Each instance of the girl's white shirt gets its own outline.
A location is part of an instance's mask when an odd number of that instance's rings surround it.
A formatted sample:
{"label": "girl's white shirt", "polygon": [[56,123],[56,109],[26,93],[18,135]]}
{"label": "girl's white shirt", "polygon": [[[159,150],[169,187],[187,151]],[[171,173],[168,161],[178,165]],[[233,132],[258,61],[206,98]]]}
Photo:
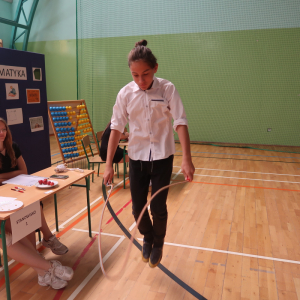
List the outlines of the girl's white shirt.
{"label": "girl's white shirt", "polygon": [[[122,133],[126,124],[129,123],[129,139],[128,154],[131,159],[144,161],[164,159],[175,153],[175,145],[173,127],[176,132],[177,125],[188,125],[184,108],[178,92],[175,87],[170,81],[163,79],[154,77],[152,87],[148,90],[144,91],[139,88],[137,84],[133,81],[128,84],[119,91],[116,102],[113,108],[113,115],[111,121],[111,129],[117,130]],[[172,129],[172,117],[174,121]]]}

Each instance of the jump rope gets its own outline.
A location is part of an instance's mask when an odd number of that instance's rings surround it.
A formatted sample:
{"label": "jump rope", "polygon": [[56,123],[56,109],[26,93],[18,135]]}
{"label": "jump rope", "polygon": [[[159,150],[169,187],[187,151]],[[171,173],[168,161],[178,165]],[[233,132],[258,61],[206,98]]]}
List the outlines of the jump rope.
{"label": "jump rope", "polygon": [[[103,273],[108,279],[112,280],[116,280],[120,278],[125,271],[125,269],[133,243],[141,252],[142,247],[135,239],[136,232],[139,225],[142,217],[145,211],[157,194],[166,189],[172,186],[188,182],[190,181],[180,181],[163,187],[153,194],[151,198],[147,202],[140,214],[133,232],[131,235],[118,218],[109,203],[109,198],[113,189],[113,184],[106,186],[102,181],[102,188],[104,199],[105,201],[100,220],[99,225],[98,248],[99,252],[100,266]],[[130,240],[126,253],[123,264],[120,270],[117,274],[113,275],[108,275],[104,268],[101,247],[101,231],[103,218],[106,206],[108,208],[111,214],[118,225],[124,233]],[[196,298],[200,300],[208,300],[205,298],[189,286],[180,279],[166,268],[160,263],[157,267],[158,267],[166,274]],[[107,196],[106,189],[107,186],[111,186]]]}

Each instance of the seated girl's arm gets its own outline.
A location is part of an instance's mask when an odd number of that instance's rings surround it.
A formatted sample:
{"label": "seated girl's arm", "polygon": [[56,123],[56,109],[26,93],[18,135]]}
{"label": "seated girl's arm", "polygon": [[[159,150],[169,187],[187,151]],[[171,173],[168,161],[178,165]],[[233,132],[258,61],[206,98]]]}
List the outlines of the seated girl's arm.
{"label": "seated girl's arm", "polygon": [[195,171],[194,165],[193,165],[191,157],[190,144],[190,142],[188,130],[186,125],[178,125],[176,128],[178,135],[182,148],[183,155],[181,168],[186,180],[192,181],[193,179],[193,175]]}
{"label": "seated girl's arm", "polygon": [[27,168],[24,160],[22,156],[22,154],[17,160],[17,164],[18,170],[5,173],[0,174],[0,181],[1,183],[6,180],[10,179],[17,176],[21,174],[27,174]]}

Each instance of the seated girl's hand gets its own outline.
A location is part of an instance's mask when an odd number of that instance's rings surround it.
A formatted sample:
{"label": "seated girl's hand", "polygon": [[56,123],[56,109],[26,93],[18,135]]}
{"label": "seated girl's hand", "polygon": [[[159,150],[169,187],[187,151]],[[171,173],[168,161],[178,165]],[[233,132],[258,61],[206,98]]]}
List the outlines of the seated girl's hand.
{"label": "seated girl's hand", "polygon": [[105,185],[107,184],[111,184],[112,182],[112,180],[114,175],[114,171],[112,165],[106,163],[105,170],[103,176],[103,181]]}

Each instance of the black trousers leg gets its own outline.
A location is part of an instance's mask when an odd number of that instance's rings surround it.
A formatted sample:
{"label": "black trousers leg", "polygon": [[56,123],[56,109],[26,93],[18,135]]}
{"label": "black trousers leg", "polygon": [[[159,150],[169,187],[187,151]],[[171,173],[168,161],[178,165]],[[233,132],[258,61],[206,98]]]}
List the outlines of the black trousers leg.
{"label": "black trousers leg", "polygon": [[[154,247],[162,247],[166,233],[168,212],[167,211],[167,203],[168,189],[165,189],[155,196],[150,205],[151,212],[153,219],[153,225]],[[170,184],[170,179],[172,174],[173,162],[173,155],[168,158],[163,160],[153,161],[153,168],[151,173],[152,189],[152,195],[161,188],[166,186]]]}
{"label": "black trousers leg", "polygon": [[[135,161],[130,159],[129,166],[129,171],[130,187],[132,199],[132,212],[136,222],[144,206],[146,205],[147,201],[148,190],[150,181],[150,175],[147,171],[146,166],[143,166],[142,161]],[[152,243],[153,241],[153,229],[151,220],[147,209],[144,214],[138,227],[139,231],[144,237],[145,241]]]}
{"label": "black trousers leg", "polygon": [[[135,220],[137,220],[141,211],[147,202],[148,191],[150,180],[152,181],[152,195],[161,188],[169,184],[172,171],[173,159],[173,155],[166,159],[154,161],[138,161],[130,160],[130,186],[132,198],[132,209]],[[143,234],[145,241],[153,243],[157,247],[161,247],[163,244],[166,232],[167,218],[167,209],[166,200],[167,202],[168,189],[158,194],[153,200],[150,207],[153,220],[153,226],[147,209],[144,214],[138,228],[141,234]]]}

